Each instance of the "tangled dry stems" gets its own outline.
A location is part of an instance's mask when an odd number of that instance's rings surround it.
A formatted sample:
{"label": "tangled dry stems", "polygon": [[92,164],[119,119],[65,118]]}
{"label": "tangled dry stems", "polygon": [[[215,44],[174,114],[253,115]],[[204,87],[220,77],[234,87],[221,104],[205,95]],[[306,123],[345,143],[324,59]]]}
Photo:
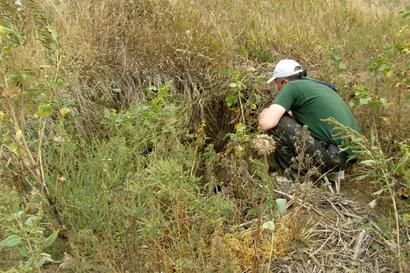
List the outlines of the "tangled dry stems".
{"label": "tangled dry stems", "polygon": [[289,252],[285,257],[275,260],[272,266],[272,272],[390,272],[397,269],[397,261],[392,260],[391,256],[383,255],[382,249],[391,249],[394,253],[394,242],[387,239],[381,230],[373,220],[374,216],[367,210],[342,195],[328,192],[316,187],[305,186],[302,196],[298,199],[290,193],[288,197],[293,196],[293,203],[296,208],[302,206],[302,210],[306,211],[315,223],[303,231],[303,237],[310,242],[308,247],[301,249],[297,248]]}
{"label": "tangled dry stems", "polygon": [[[257,254],[260,264],[259,270],[270,268],[270,272],[300,272],[304,273],[321,272],[399,272],[397,260],[395,256],[396,245],[393,237],[389,237],[376,221],[381,221],[380,215],[345,196],[342,184],[342,194],[330,192],[325,185],[307,183],[301,184],[292,184],[279,178],[274,174],[272,181],[275,186],[273,190],[275,197],[288,199],[288,208],[285,215],[275,222],[274,240],[272,244],[270,232],[264,230],[258,244],[261,253],[256,253],[254,249],[254,239],[253,234],[257,233],[258,219],[251,219],[235,227],[223,238],[224,248],[228,248],[242,267],[250,270],[249,263]],[[246,170],[248,166],[239,160],[237,168],[240,172],[230,174],[232,185],[228,185],[225,189],[228,194],[235,195],[239,198],[247,193],[245,188],[241,195],[229,188],[244,184],[244,188],[250,187],[249,182],[252,178]],[[402,247],[405,247],[410,240],[408,227],[400,231],[403,235]],[[271,220],[266,212],[262,216],[262,222]],[[268,265],[269,257],[272,253],[272,263]],[[241,204],[247,208],[246,200]],[[227,168],[227,172],[232,172],[231,168]],[[408,265],[402,265],[405,271]]]}

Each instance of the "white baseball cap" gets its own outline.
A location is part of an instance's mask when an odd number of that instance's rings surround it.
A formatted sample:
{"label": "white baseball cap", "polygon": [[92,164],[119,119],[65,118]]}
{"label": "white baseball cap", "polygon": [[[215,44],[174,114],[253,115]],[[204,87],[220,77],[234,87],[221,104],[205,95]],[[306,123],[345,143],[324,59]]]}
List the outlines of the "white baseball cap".
{"label": "white baseball cap", "polygon": [[297,62],[293,60],[289,59],[284,59],[280,61],[279,61],[276,65],[271,78],[267,81],[268,84],[275,80],[275,79],[280,78],[291,76],[303,71],[301,65]]}

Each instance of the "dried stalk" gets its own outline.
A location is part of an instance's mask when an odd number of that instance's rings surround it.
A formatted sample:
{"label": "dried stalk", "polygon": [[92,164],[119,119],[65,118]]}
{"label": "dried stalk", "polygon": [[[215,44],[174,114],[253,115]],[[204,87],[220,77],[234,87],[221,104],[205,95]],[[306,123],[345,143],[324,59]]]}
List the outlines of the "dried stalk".
{"label": "dried stalk", "polygon": [[364,241],[366,235],[366,231],[363,229],[360,233],[357,240],[354,252],[353,258],[354,260],[358,259],[358,258],[361,253],[361,248]]}
{"label": "dried stalk", "polygon": [[[16,111],[14,107],[9,94],[3,92],[3,97],[5,98],[8,108],[11,114],[12,120],[13,125],[15,133],[19,137],[16,137],[20,153],[18,155],[24,166],[30,173],[35,179],[37,183],[37,187],[44,196],[48,203],[51,209],[52,214],[58,225],[60,229],[60,235],[66,238],[67,234],[66,229],[60,216],[57,209],[55,202],[51,197],[45,180],[42,161],[42,156],[41,152],[42,144],[42,140],[44,136],[46,122],[45,120],[39,132],[39,142],[37,154],[37,162],[35,159],[33,154],[28,145],[25,137],[23,133],[16,115]],[[9,89],[6,77],[5,82],[6,87],[5,90]]]}
{"label": "dried stalk", "polygon": [[[254,243],[255,249],[255,255],[253,259],[253,262],[252,273],[256,273],[257,272],[258,260],[258,245],[260,238],[261,219],[262,215],[262,209],[264,202],[265,195],[264,193],[266,186],[266,177],[269,175],[265,175],[265,176],[262,180],[262,184],[261,195],[259,204],[260,208],[258,211],[257,230],[256,229],[255,245]],[[265,152],[264,157],[264,168],[266,172],[267,174],[269,169],[267,157],[269,157],[268,156]]]}

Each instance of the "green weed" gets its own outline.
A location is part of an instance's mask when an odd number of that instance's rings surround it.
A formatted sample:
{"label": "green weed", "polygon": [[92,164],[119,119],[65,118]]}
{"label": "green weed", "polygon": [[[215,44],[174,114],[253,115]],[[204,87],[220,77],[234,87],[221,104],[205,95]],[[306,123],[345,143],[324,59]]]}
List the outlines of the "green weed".
{"label": "green weed", "polygon": [[[251,147],[257,125],[256,116],[260,109],[272,101],[271,87],[262,84],[273,68],[269,64],[286,57],[297,58],[314,76],[336,84],[343,97],[351,102],[366,135],[374,128],[381,145],[365,143],[361,150],[375,162],[365,161],[367,177],[379,181],[380,190],[392,196],[393,182],[409,180],[407,131],[405,125],[408,119],[408,8],[398,14],[403,7],[401,1],[379,4],[348,0],[276,1],[156,1],[106,0],[97,5],[92,0],[54,1],[0,1],[0,91],[0,159],[1,163],[0,224],[1,245],[14,247],[0,250],[8,256],[7,269],[32,271],[49,266],[53,259],[47,253],[62,257],[63,253],[52,242],[58,233],[65,250],[73,257],[73,272],[237,272],[250,270],[256,259],[269,261],[276,252],[284,254],[290,230],[286,225],[274,231],[272,225],[293,218],[279,219],[280,204],[274,198],[265,160],[256,159]],[[235,227],[254,219],[258,216],[259,249],[255,248],[253,230],[238,232]],[[407,221],[399,213],[399,224]]]}
{"label": "green weed", "polygon": [[[58,235],[58,231],[50,233],[50,226],[44,221],[43,212],[43,203],[42,196],[35,192],[31,193],[30,199],[24,201],[20,199],[16,191],[4,185],[2,187],[0,214],[3,230],[6,236],[0,243],[0,249],[8,248],[14,250],[18,253],[21,258],[11,268],[7,268],[9,272],[15,272],[12,270],[17,270],[20,272],[27,272],[38,271],[47,262],[54,262],[53,258],[48,252],[49,247],[54,243]],[[8,195],[3,193],[8,191]],[[11,254],[9,257],[13,257]]]}
{"label": "green weed", "polygon": [[378,184],[379,190],[372,194],[378,197],[385,193],[389,195],[392,204],[395,222],[395,248],[397,255],[401,273],[404,262],[401,255],[402,249],[402,244],[400,238],[401,232],[398,208],[396,198],[396,188],[397,180],[395,176],[398,173],[394,171],[402,168],[403,164],[403,158],[407,158],[407,150],[405,145],[400,144],[402,153],[396,157],[390,157],[383,152],[375,135],[372,133],[369,139],[338,123],[334,120],[328,121],[336,125],[336,135],[344,140],[347,149],[348,145],[354,152],[359,161],[360,165],[365,166],[364,169],[363,174],[358,177],[359,180],[368,180]]}

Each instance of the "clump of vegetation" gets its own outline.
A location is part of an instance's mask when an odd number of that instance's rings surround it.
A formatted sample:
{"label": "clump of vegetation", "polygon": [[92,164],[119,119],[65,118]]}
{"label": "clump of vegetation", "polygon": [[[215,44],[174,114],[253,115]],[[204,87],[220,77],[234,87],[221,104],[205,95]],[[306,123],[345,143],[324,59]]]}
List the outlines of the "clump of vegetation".
{"label": "clump of vegetation", "polygon": [[[41,195],[33,191],[30,197],[23,205],[17,192],[6,187],[2,187],[2,191],[7,191],[10,195],[2,195],[0,215],[0,218],[4,227],[4,232],[9,235],[0,242],[0,247],[18,251],[5,251],[3,255],[5,255],[9,258],[5,262],[10,265],[15,264],[15,272],[33,272],[41,268],[47,262],[54,262],[51,254],[47,253],[49,248],[55,241],[58,235],[58,230],[48,235],[51,230],[50,225],[43,221],[44,216]],[[22,259],[16,259],[19,255]],[[9,272],[14,272],[12,268]]]}
{"label": "clump of vegetation", "polygon": [[[347,252],[345,261],[359,270],[376,270],[369,258],[382,253],[379,264],[404,271],[409,268],[404,258],[408,253],[408,205],[399,198],[408,198],[410,169],[407,120],[409,111],[409,8],[400,1],[371,5],[362,1],[315,0],[311,1],[199,1],[177,0],[111,1],[27,1],[0,1],[0,92],[0,178],[0,254],[5,258],[0,263],[0,269],[9,272],[40,272],[44,270],[63,272],[226,272],[282,270],[281,264],[312,273],[311,264],[302,262],[304,255],[296,249],[314,247],[306,259],[315,260],[323,251],[342,247],[341,240],[319,231],[332,226],[334,214],[342,224],[343,238],[355,243],[354,253]],[[256,154],[252,143],[257,132],[256,114],[272,101],[273,93],[264,83],[275,62],[284,57],[292,57],[304,64],[311,75],[338,85],[340,93],[351,105],[362,126],[364,135],[351,138],[351,142],[360,146],[362,167],[351,171],[351,177],[361,176],[365,182],[373,182],[378,199],[391,198],[383,205],[394,214],[383,214],[374,220],[355,205],[339,196],[330,195],[318,186],[310,188],[309,177],[303,178],[307,185],[291,187],[269,172],[268,153]],[[340,257],[332,256],[338,263],[330,266],[324,258],[323,269],[343,270]],[[295,163],[305,166],[310,162],[299,157]],[[293,263],[278,262],[283,257],[292,257]],[[394,223],[380,227],[381,222]]]}
{"label": "clump of vegetation", "polygon": [[397,177],[406,179],[406,175],[409,171],[408,156],[408,145],[404,143],[396,143],[400,148],[401,153],[393,157],[388,157],[383,151],[373,133],[370,140],[356,132],[338,123],[334,119],[329,121],[337,126],[337,135],[345,141],[346,145],[345,149],[353,149],[360,161],[359,164],[366,166],[361,175],[357,178],[360,180],[370,180],[377,185],[378,191],[372,194],[379,198],[384,193],[388,192],[391,201],[394,217],[394,224],[395,242],[395,250],[397,253],[399,263],[400,271],[402,271],[401,265],[403,261],[401,253],[402,246],[400,238],[402,217],[399,213],[396,198],[396,186],[402,186],[401,190],[407,193],[410,189],[407,182],[397,183]]}

